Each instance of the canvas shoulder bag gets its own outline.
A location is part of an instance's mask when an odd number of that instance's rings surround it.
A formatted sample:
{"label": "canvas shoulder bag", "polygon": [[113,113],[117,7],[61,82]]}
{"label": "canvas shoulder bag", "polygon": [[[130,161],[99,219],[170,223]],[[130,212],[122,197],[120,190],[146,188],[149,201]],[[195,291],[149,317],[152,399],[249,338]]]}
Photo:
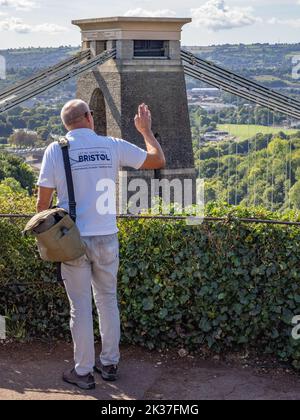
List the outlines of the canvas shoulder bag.
{"label": "canvas shoulder bag", "polygon": [[59,141],[63,155],[69,199],[69,214],[65,209],[59,208],[52,208],[35,215],[28,223],[23,231],[24,235],[31,234],[35,236],[41,258],[46,261],[60,263],[74,260],[84,255],[86,251],[86,247],[81,238],[79,230],[76,224],[76,205],[73,180],[69,156],[69,144],[68,139],[64,138]]}

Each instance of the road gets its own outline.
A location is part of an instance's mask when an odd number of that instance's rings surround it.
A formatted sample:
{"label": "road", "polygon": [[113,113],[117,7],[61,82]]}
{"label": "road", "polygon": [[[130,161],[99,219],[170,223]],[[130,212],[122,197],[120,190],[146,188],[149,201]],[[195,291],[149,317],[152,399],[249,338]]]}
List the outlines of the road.
{"label": "road", "polygon": [[19,344],[17,345],[0,345],[0,400],[156,400],[186,400],[190,399],[201,400],[296,400],[300,399],[300,378],[291,372],[280,369],[276,369],[266,373],[259,373],[252,367],[246,368],[240,364],[227,365],[228,363],[217,361],[206,361],[196,357],[187,356],[182,358],[176,353],[165,353],[151,352],[135,347],[124,348],[119,381],[115,383],[105,383],[97,375],[97,389],[92,391],[82,391],[62,382],[60,378],[63,370],[72,367],[72,350],[71,345]]}

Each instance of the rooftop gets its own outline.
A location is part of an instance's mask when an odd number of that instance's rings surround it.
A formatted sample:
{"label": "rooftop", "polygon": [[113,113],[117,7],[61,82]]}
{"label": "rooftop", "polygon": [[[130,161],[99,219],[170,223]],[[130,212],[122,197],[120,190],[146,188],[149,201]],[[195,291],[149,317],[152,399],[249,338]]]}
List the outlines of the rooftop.
{"label": "rooftop", "polygon": [[179,39],[182,29],[184,25],[192,22],[192,19],[188,18],[163,18],[141,17],[126,17],[110,17],[73,20],[72,24],[80,27],[81,31],[84,33],[95,32],[99,33],[104,32],[109,32],[109,38],[118,39],[122,39],[127,37],[132,38],[132,36],[136,39],[143,39],[143,33],[146,37],[150,34],[164,34],[168,37],[165,39]]}
{"label": "rooftop", "polygon": [[192,18],[178,18],[150,17],[127,17],[122,16],[118,17],[112,17],[96,18],[76,20],[72,20],[72,24],[80,26],[81,25],[89,24],[110,23],[114,22],[131,23],[135,22],[168,23],[186,24],[192,22]]}

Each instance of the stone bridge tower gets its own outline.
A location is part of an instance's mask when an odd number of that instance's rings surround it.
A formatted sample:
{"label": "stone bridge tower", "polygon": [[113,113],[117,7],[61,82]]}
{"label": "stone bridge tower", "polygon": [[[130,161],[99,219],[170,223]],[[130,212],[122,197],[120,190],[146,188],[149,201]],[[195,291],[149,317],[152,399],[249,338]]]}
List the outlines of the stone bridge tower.
{"label": "stone bridge tower", "polygon": [[[116,48],[117,53],[116,60],[111,60],[79,78],[77,88],[77,97],[86,101],[95,112],[96,130],[99,134],[122,138],[140,146],[144,147],[143,139],[134,127],[134,118],[138,105],[143,102],[147,103],[151,109],[153,117],[153,132],[159,136],[160,142],[166,154],[167,166],[159,175],[161,179],[187,178],[195,180],[196,174],[193,155],[191,134],[184,72],[180,56],[182,26],[192,21],[188,19],[168,18],[146,18],[115,17],[72,21],[72,23],[80,27],[82,35],[82,49],[90,48],[94,56],[108,49]],[[145,171],[142,176],[148,180],[158,175],[152,171]],[[128,178],[136,176],[136,171],[129,170]]]}

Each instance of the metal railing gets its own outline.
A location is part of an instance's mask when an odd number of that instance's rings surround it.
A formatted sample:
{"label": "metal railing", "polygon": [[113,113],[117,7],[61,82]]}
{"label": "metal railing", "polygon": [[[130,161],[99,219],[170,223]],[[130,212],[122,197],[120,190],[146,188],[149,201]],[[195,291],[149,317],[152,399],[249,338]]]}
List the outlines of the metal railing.
{"label": "metal railing", "polygon": [[[203,222],[210,223],[220,222],[225,223],[236,222],[245,223],[275,225],[280,225],[294,227],[300,227],[300,222],[285,221],[275,220],[261,219],[251,218],[239,218],[228,215],[228,217],[205,217]],[[162,216],[140,215],[117,215],[118,219],[139,220],[139,219],[150,220],[175,221],[183,221],[187,220],[187,216]],[[35,286],[39,285],[46,286],[46,285],[60,287],[63,285],[56,281],[49,281],[47,282],[42,282],[12,283],[8,283],[5,287],[9,286],[10,288],[21,288],[31,286]],[[9,219],[13,220],[20,219],[29,219],[35,215],[31,214],[0,214],[0,219]]]}
{"label": "metal railing", "polygon": [[[300,222],[269,219],[251,218],[242,218],[236,217],[232,215],[228,215],[227,217],[213,217],[207,216],[203,218],[203,222],[213,223],[214,222],[221,222],[225,223],[232,222],[237,222],[255,224],[263,224],[274,225],[291,226],[300,227]],[[120,220],[151,220],[174,221],[184,221],[194,216],[160,215],[127,215],[123,214],[116,217]],[[32,218],[35,214],[0,214],[0,219],[28,219]]]}

